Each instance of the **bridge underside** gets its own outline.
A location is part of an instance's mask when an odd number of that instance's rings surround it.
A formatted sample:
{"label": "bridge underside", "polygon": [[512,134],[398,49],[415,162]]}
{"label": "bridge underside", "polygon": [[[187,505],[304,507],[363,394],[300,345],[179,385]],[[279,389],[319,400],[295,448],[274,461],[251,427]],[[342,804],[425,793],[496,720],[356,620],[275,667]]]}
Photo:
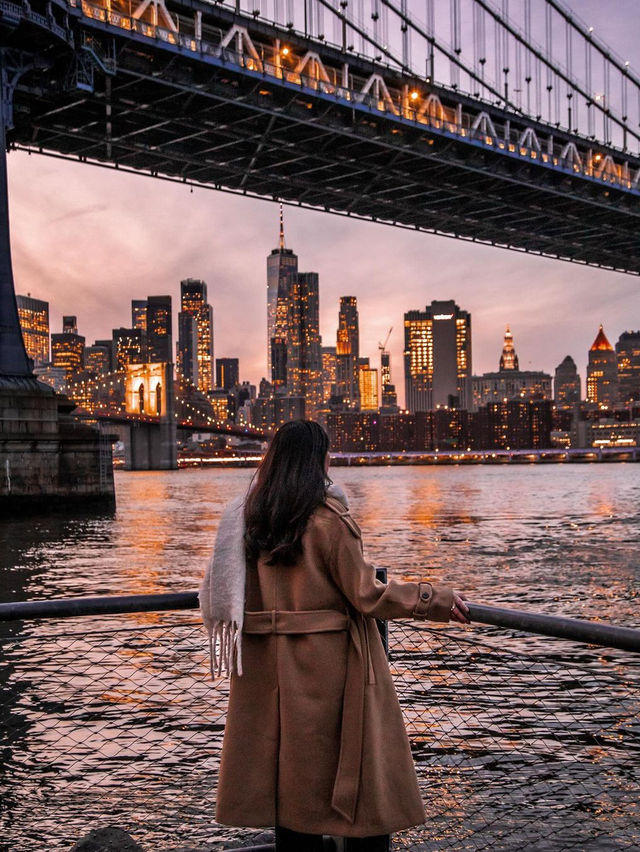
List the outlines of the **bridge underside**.
{"label": "bridge underside", "polygon": [[[640,201],[637,195],[578,176],[558,172],[413,125],[372,110],[346,106],[335,97],[317,94],[224,64],[208,64],[174,52],[142,45],[131,37],[115,39],[117,58],[115,75],[96,74],[93,91],[71,90],[61,82],[69,67],[70,49],[53,43],[46,53],[51,68],[25,75],[15,94],[14,128],[9,134],[10,145],[251,195],[282,200],[304,206],[618,270],[640,274]],[[24,48],[29,40],[29,29],[20,28],[1,37],[3,43]]]}

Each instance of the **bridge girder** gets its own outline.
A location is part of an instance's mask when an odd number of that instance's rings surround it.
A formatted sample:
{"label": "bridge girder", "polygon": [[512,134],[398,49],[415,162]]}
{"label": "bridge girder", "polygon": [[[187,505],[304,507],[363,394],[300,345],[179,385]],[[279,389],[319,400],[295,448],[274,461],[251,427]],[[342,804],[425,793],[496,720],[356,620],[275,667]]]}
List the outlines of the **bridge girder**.
{"label": "bridge girder", "polygon": [[[325,45],[312,45],[300,37],[195,0],[168,0],[160,5],[181,25],[177,29],[104,11],[86,14],[100,5],[56,3],[68,12],[68,26],[76,48],[53,37],[48,55],[54,69],[48,81],[41,72],[16,89],[16,123],[9,140],[14,146],[42,152],[334,212],[640,274],[640,160],[613,150],[594,150],[590,142],[563,132],[375,65],[372,61],[345,56]],[[69,90],[68,73],[80,46],[90,43],[97,56],[113,57],[95,72],[93,91]],[[1,40],[20,47],[28,43],[33,24],[25,20]],[[218,28],[220,42],[204,50],[202,25]],[[420,86],[423,101],[413,110],[408,99],[411,86]],[[295,62],[290,68],[284,67],[280,48],[285,38]],[[182,15],[193,21],[193,36],[183,36]],[[146,2],[144,12],[160,6]]]}

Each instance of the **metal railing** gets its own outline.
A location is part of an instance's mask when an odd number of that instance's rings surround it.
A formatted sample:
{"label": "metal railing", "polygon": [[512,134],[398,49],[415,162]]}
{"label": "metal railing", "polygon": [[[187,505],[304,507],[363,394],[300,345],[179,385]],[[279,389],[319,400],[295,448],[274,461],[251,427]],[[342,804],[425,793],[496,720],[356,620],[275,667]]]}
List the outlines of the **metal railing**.
{"label": "metal railing", "polygon": [[[67,849],[92,829],[107,826],[125,828],[145,850],[214,850],[270,842],[269,832],[222,828],[213,822],[217,774],[228,692],[226,680],[210,681],[205,638],[198,617],[188,611],[197,605],[195,593],[0,604],[0,633],[4,657],[0,669],[0,795],[0,836],[12,852]],[[624,651],[595,652],[568,639],[640,651],[640,631],[470,604],[472,620],[564,638],[542,640],[490,628],[433,628],[417,622],[394,622],[389,625],[390,664],[409,733],[428,818],[424,826],[394,835],[394,848],[427,850],[640,848],[640,659]]]}

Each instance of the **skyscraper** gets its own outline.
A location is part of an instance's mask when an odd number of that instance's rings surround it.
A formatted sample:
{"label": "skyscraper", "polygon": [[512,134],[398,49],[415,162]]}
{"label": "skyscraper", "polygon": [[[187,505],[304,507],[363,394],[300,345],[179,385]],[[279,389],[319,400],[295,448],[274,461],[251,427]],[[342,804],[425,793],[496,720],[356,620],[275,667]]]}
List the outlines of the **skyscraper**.
{"label": "skyscraper", "polygon": [[206,393],[214,387],[214,346],[213,323],[213,308],[207,302],[207,286],[204,281],[195,279],[186,279],[181,282],[181,303],[182,313],[191,315],[196,320],[198,339],[197,353],[198,365],[198,389]]}
{"label": "skyscraper", "polygon": [[135,364],[144,364],[147,360],[147,351],[146,334],[142,329],[136,328],[135,329],[122,327],[117,329],[113,329],[112,336],[113,362],[115,371],[124,371],[128,365]]}
{"label": "skyscraper", "polygon": [[615,347],[617,359],[620,400],[624,405],[634,400],[640,400],[640,331],[625,331],[620,336]]}
{"label": "skyscraper", "polygon": [[229,391],[233,387],[239,384],[239,358],[220,358],[216,360],[216,387]]}
{"label": "skyscraper", "polygon": [[176,361],[177,371],[187,380],[197,387],[198,383],[198,327],[194,316],[180,311],[178,315],[178,343],[176,349]]}
{"label": "skyscraper", "polygon": [[75,316],[64,316],[63,321],[63,332],[51,335],[52,366],[64,369],[66,383],[84,368],[84,360],[85,338],[77,334],[77,324]]}
{"label": "skyscraper", "polygon": [[321,341],[319,329],[319,281],[318,274],[313,272],[295,274],[290,281],[288,321],[287,326],[287,395],[305,398],[307,416],[311,416],[322,405],[322,374]]}
{"label": "skyscraper", "polygon": [[285,247],[283,212],[281,204],[280,211],[280,225],[279,246],[271,252],[267,259],[267,375],[273,382],[272,369],[272,341],[273,337],[286,338],[286,326],[288,319],[288,302],[292,277],[298,272],[298,258],[291,249]]}
{"label": "skyscraper", "polygon": [[323,382],[323,402],[327,402],[335,390],[336,378],[336,347],[326,347],[322,346],[321,351]]}
{"label": "skyscraper", "polygon": [[342,296],[340,301],[336,347],[336,395],[344,399],[345,407],[357,409],[360,401],[359,386],[359,317],[357,307],[357,298],[353,296]]}
{"label": "skyscraper", "polygon": [[379,409],[378,388],[378,372],[377,368],[371,368],[368,362],[359,364],[359,386],[360,410],[364,412],[371,411],[376,411]]}
{"label": "skyscraper", "polygon": [[604,332],[601,324],[598,333],[589,351],[587,371],[587,401],[608,407],[612,407],[618,402],[618,376],[616,355]]}
{"label": "skyscraper", "polygon": [[171,296],[149,296],[147,300],[146,313],[146,324],[148,355],[148,360],[153,363],[173,361],[172,330],[172,303]]}
{"label": "skyscraper", "polygon": [[36,367],[49,362],[49,306],[48,302],[32,298],[29,294],[26,296],[16,295],[16,299],[21,330],[25,347],[28,357],[32,359]]}
{"label": "skyscraper", "polygon": [[554,384],[554,400],[559,407],[568,407],[580,401],[581,395],[581,384],[580,379],[575,362],[571,356],[567,355],[557,367],[555,371]]}
{"label": "skyscraper", "polygon": [[507,324],[505,333],[502,354],[500,358],[499,367],[500,372],[513,371],[519,371],[519,363],[517,354],[516,354],[513,342],[513,336]]}
{"label": "skyscraper", "polygon": [[132,328],[137,328],[147,332],[147,300],[132,300],[131,304],[132,320]]}
{"label": "skyscraper", "polygon": [[459,308],[453,300],[443,301],[434,301],[423,311],[410,311],[404,314],[405,339],[404,354],[406,406],[410,411],[427,411],[442,406],[467,408],[469,404],[469,380],[471,373],[471,318],[469,313]]}

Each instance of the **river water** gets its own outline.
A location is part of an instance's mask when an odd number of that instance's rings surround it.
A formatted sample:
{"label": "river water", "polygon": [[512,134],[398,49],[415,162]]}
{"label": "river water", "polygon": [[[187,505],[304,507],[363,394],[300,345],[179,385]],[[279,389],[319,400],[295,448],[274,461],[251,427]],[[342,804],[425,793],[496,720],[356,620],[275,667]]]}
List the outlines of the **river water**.
{"label": "river water", "polygon": [[[417,849],[640,848],[640,813],[627,803],[640,800],[640,752],[640,726],[637,697],[640,669],[631,655],[573,646],[553,640],[514,637],[492,628],[449,628],[429,636],[403,634],[403,646],[416,654],[409,683],[409,653],[396,655],[395,671],[403,704],[415,732],[413,745],[431,795],[438,790],[442,820],[437,839],[425,834],[405,839],[404,846]],[[12,792],[5,799],[0,850],[66,849],[86,831],[112,815],[114,824],[131,830],[145,849],[217,849],[246,835],[211,828],[211,810],[205,811],[165,774],[178,772],[188,754],[202,790],[212,791],[218,754],[201,754],[221,734],[224,712],[224,686],[213,705],[205,667],[206,648],[193,616],[145,616],[1,625],[6,665],[0,671],[4,728],[2,784]],[[439,579],[465,592],[474,601],[640,627],[640,468],[632,464],[338,468],[331,475],[348,492],[352,513],[362,527],[368,559],[398,577]],[[117,511],[105,516],[64,515],[0,521],[0,600],[194,590],[204,569],[224,503],[246,490],[254,470],[189,469],[170,472],[116,472]],[[542,701],[553,707],[553,720],[542,734],[532,721],[536,742],[552,738],[548,729],[577,731],[577,705],[599,730],[583,731],[581,748],[601,749],[599,758],[578,759],[567,741],[544,757],[532,745],[520,753],[520,785],[507,814],[522,810],[521,793],[544,767],[563,762],[565,792],[579,775],[581,785],[572,819],[560,821],[555,842],[523,829],[518,837],[485,843],[497,810],[485,793],[464,786],[473,810],[452,795],[451,771],[459,782],[472,764],[492,774],[517,734],[503,730],[516,711],[523,717]],[[473,716],[449,705],[448,692],[437,691],[457,670],[456,683],[483,700],[495,698],[491,721],[477,703]],[[593,814],[594,825],[615,821],[601,800],[625,802],[623,822],[611,833],[584,828],[584,812]],[[428,703],[417,670],[426,653],[448,669],[431,669]],[[457,720],[457,754],[471,741],[465,764],[448,757],[454,716]],[[451,814],[464,814],[476,833],[451,835]],[[532,701],[523,709],[521,694],[504,686],[516,677],[527,682]],[[494,684],[496,663],[483,665],[502,648],[505,653],[499,688]],[[593,701],[604,693],[617,697],[604,714],[601,704],[585,705],[585,688]],[[583,834],[577,847],[556,839],[575,835],[576,812],[580,812]],[[567,706],[558,704],[559,683],[578,689]],[[439,751],[427,742],[425,730],[439,726]],[[615,797],[600,789],[616,768]],[[536,825],[557,809],[558,796],[536,818]],[[606,727],[615,731],[618,754],[601,732]],[[168,648],[174,650],[170,662],[158,667],[156,661]],[[149,700],[163,713],[150,722]],[[518,653],[540,655],[520,666]],[[442,722],[433,717],[433,706],[443,707]],[[129,802],[121,784],[132,785]],[[136,688],[122,686],[127,675]],[[504,703],[499,720],[494,705]],[[488,745],[486,727],[495,731]],[[477,720],[484,717],[480,740]]]}

